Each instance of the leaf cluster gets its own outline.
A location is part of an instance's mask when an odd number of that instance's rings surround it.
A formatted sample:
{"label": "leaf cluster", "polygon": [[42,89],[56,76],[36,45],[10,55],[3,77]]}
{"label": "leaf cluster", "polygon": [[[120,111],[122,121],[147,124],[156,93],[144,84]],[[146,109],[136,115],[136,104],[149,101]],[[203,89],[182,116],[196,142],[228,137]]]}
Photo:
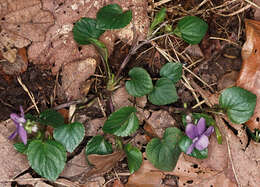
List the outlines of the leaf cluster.
{"label": "leaf cluster", "polygon": [[182,75],[182,64],[180,63],[174,63],[170,62],[166,64],[161,68],[160,73],[161,78],[156,81],[156,82],[154,86],[151,78],[148,72],[144,69],[139,67],[135,67],[130,70],[129,73],[131,80],[127,81],[125,86],[128,93],[133,96],[138,97],[144,96],[144,95],[148,94],[148,99],[152,104],[159,105],[165,105],[170,104],[176,101],[177,101],[178,97],[175,86],[174,84],[179,81]]}
{"label": "leaf cluster", "polygon": [[40,175],[52,181],[56,180],[64,168],[66,163],[67,156],[66,152],[73,152],[83,139],[85,134],[85,128],[81,123],[77,122],[66,124],[65,125],[64,118],[61,114],[56,111],[51,109],[48,109],[42,112],[41,112],[39,116],[26,115],[27,120],[29,119],[38,123],[45,126],[44,130],[48,125],[54,128],[53,137],[44,137],[44,132],[38,132],[42,135],[35,138],[36,139],[29,140],[27,144],[18,143],[14,144],[16,150],[27,155],[30,166]]}

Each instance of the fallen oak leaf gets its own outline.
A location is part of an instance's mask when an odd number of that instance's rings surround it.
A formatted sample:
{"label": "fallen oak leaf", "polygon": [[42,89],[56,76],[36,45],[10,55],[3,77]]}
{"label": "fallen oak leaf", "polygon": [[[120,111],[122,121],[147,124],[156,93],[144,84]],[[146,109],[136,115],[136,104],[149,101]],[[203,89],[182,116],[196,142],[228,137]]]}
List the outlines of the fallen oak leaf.
{"label": "fallen oak leaf", "polygon": [[260,27],[260,21],[256,21],[247,19],[245,21],[246,31],[246,35],[247,39],[243,46],[241,53],[242,54],[243,62],[242,67],[240,71],[239,76],[237,80],[236,85],[241,87],[257,95],[257,100],[255,109],[254,114],[246,124],[253,133],[255,129],[260,129],[260,82],[259,80],[260,74],[259,70],[260,66],[260,53],[259,55],[260,49],[260,33],[259,35]]}

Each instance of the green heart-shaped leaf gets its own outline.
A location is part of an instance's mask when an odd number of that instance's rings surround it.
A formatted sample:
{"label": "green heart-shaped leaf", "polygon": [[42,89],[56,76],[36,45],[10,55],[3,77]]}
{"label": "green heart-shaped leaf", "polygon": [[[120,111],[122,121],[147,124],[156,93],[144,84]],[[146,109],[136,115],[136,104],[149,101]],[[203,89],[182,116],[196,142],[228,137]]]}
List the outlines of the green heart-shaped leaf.
{"label": "green heart-shaped leaf", "polygon": [[22,142],[20,142],[13,144],[14,148],[19,152],[25,154],[26,154],[28,147],[32,140],[28,140],[26,145]]}
{"label": "green heart-shaped leaf", "polygon": [[31,167],[35,171],[40,175],[45,178],[52,181],[55,181],[64,168],[66,160],[66,151],[62,144],[52,140],[49,140],[45,142],[43,142],[40,140],[33,140],[29,145],[27,152],[28,159]]}
{"label": "green heart-shaped leaf", "polygon": [[89,44],[91,43],[89,39],[90,38],[98,39],[105,31],[103,30],[98,29],[96,24],[97,24],[95,19],[89,18],[82,18],[78,21],[77,21],[73,28],[73,32],[74,40],[78,43],[82,45]]}
{"label": "green heart-shaped leaf", "polygon": [[[188,137],[187,136],[183,136],[183,137],[179,143],[179,146],[182,152],[186,153],[186,152],[191,144],[192,144],[192,140]],[[205,149],[200,151],[195,148],[194,148],[191,154],[189,155],[199,159],[204,159],[208,157],[208,148]]]}
{"label": "green heart-shaped leaf", "polygon": [[190,44],[198,44],[202,40],[206,33],[208,28],[208,24],[204,21],[198,17],[194,16],[186,16],[180,20],[177,25],[177,26],[174,31],[174,34],[181,38],[185,41]]}
{"label": "green heart-shaped leaf", "polygon": [[102,155],[111,154],[113,152],[112,145],[106,141],[104,137],[99,135],[92,137],[89,141],[86,147],[85,154],[86,152],[86,156],[90,155],[91,154],[95,154]]}
{"label": "green heart-shaped leaf", "polygon": [[65,124],[57,128],[55,128],[54,133],[53,135],[55,140],[63,144],[67,151],[71,153],[71,152],[75,151],[74,150],[80,143],[83,139],[85,134],[85,130],[84,126],[80,123],[79,122],[75,122],[70,124]]}
{"label": "green heart-shaped leaf", "polygon": [[98,28],[103,30],[112,29],[119,29],[124,27],[128,25],[130,22],[132,18],[132,12],[129,10],[125,12],[123,12],[121,7],[117,4],[112,4],[105,6],[99,10],[96,16],[97,18],[97,26]]}
{"label": "green heart-shaped leaf", "polygon": [[49,125],[55,128],[56,128],[64,124],[64,117],[58,112],[52,109],[48,109],[40,113],[39,117],[39,121],[40,123],[45,125]]}
{"label": "green heart-shaped leaf", "polygon": [[232,87],[224,90],[221,94],[219,100],[220,107],[224,109],[227,113],[228,118],[234,123],[236,124],[240,124],[244,123],[249,120],[254,113],[254,111],[256,104],[256,95],[242,88],[238,87]]}
{"label": "green heart-shaped leaf", "polygon": [[178,97],[175,86],[171,80],[167,78],[159,78],[161,79],[157,80],[155,86],[153,90],[148,96],[149,101],[153,104],[156,105],[165,105],[173,103],[177,101]]}
{"label": "green heart-shaped leaf", "polygon": [[126,85],[125,85],[127,92],[131,95],[136,97],[140,97],[145,95],[151,92],[153,88],[153,85],[152,80],[149,74],[145,69],[139,67],[135,67],[130,70],[129,75],[131,78],[131,80],[126,82]]}
{"label": "green heart-shaped leaf", "polygon": [[176,83],[181,79],[182,75],[182,64],[180,63],[175,63],[169,62],[171,63],[167,63],[161,68],[160,72],[160,76],[163,77],[167,78],[173,81],[173,83]]}
{"label": "green heart-shaped leaf", "polygon": [[137,117],[135,113],[136,111],[137,110],[133,107],[129,107],[123,107],[111,114],[108,118],[103,127],[103,131],[106,133],[114,134],[115,135],[125,137],[123,136],[127,136],[133,133],[137,130],[139,126],[139,122]]}
{"label": "green heart-shaped leaf", "polygon": [[124,150],[127,156],[127,158],[129,170],[131,174],[138,170],[140,167],[142,163],[142,155],[141,151],[137,148],[133,146],[130,144],[126,144],[124,148]]}
{"label": "green heart-shaped leaf", "polygon": [[158,138],[154,138],[147,144],[146,151],[147,158],[156,168],[167,171],[172,171],[175,167],[177,163],[181,151],[179,148],[178,144],[181,139],[183,135],[183,134],[179,129],[174,127],[170,127],[165,130],[164,136],[162,140]]}

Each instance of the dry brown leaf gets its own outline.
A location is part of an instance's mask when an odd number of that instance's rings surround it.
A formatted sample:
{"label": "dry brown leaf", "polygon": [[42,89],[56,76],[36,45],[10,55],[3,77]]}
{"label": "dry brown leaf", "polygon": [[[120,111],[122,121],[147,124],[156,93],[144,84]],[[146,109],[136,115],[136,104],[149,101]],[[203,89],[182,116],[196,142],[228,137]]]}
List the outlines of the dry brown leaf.
{"label": "dry brown leaf", "polygon": [[203,57],[204,56],[199,45],[197,44],[193,45],[191,45],[186,49],[186,53],[187,53],[192,56],[199,57]]}
{"label": "dry brown leaf", "polygon": [[125,157],[125,153],[122,151],[118,151],[111,154],[105,155],[98,155],[94,154],[88,155],[88,159],[91,164],[95,166],[89,171],[86,174],[87,177],[92,177],[101,175],[109,171],[121,160]]}
{"label": "dry brown leaf", "polygon": [[219,171],[208,168],[203,167],[202,165],[195,162],[189,161],[184,157],[184,153],[183,155],[182,153],[173,172],[166,172],[166,174],[169,174],[174,175],[179,177],[179,186],[182,187],[188,187],[186,186],[195,187],[193,186],[200,187],[210,187],[208,186],[221,187],[226,186],[230,187],[234,187],[237,185],[234,183],[226,176],[224,171]]}
{"label": "dry brown leaf", "polygon": [[106,180],[102,177],[97,177],[93,178],[85,183],[86,184],[84,184],[80,187],[104,187],[105,181]]}
{"label": "dry brown leaf", "polygon": [[220,80],[218,82],[218,90],[222,90],[229,87],[235,86],[237,78],[238,78],[239,73],[237,71],[233,71],[231,72],[230,72],[222,76]]}
{"label": "dry brown leaf", "polygon": [[147,160],[143,160],[142,164],[139,170],[134,173],[128,178],[128,183],[124,186],[127,187],[163,187],[162,183],[165,176],[162,171],[161,171],[156,168]]}
{"label": "dry brown leaf", "polygon": [[228,146],[229,160],[231,164],[232,170],[235,176],[235,178],[239,186],[248,186],[252,187],[257,186],[260,184],[260,165],[258,161],[260,157],[260,145],[255,143],[251,141],[248,147],[246,147],[247,143],[247,141],[243,140],[247,136],[245,130],[239,132],[238,136],[234,135],[234,133],[229,129],[228,128],[223,120],[219,116],[215,116],[216,121],[222,131],[225,135]]}
{"label": "dry brown leaf", "polygon": [[69,178],[73,178],[71,177],[77,176],[81,174],[82,174],[87,171],[91,168],[88,164],[86,160],[85,150],[83,150],[80,154],[75,156],[74,158],[67,162],[67,163],[63,171],[60,175],[62,177]]}
{"label": "dry brown leaf", "polygon": [[117,110],[121,108],[122,107],[127,106],[131,106],[133,105],[134,97],[128,94],[128,93],[125,88],[125,86],[122,87],[113,92],[112,97],[111,96],[114,107],[114,109]]}
{"label": "dry brown leaf", "polygon": [[97,118],[87,122],[85,125],[86,132],[85,130],[85,132],[86,136],[90,136],[103,135],[102,126],[103,128],[104,123],[106,120],[105,116],[104,118]]}
{"label": "dry brown leaf", "polygon": [[13,63],[11,63],[8,61],[1,61],[0,66],[0,70],[4,71],[2,72],[8,75],[17,75],[17,74],[25,72],[27,68],[28,64],[28,59],[26,53],[26,49],[24,48],[20,48],[19,50],[18,48],[18,53],[16,55]]}
{"label": "dry brown leaf", "polygon": [[17,50],[14,48],[22,48],[28,45],[32,42],[44,41],[45,37],[45,34],[50,26],[53,25],[54,21],[52,14],[48,11],[42,10],[42,4],[40,0],[25,0],[21,1],[17,0],[0,0],[0,21],[1,25],[0,34],[0,50],[5,58],[10,62],[15,62]]}
{"label": "dry brown leaf", "polygon": [[80,92],[80,88],[84,81],[94,74],[96,67],[97,64],[95,59],[93,58],[86,58],[85,60],[77,61],[70,63],[63,67],[62,76],[62,91],[63,95],[65,93],[67,99],[70,100],[76,99],[80,97],[81,96]]}
{"label": "dry brown leaf", "polygon": [[[251,7],[255,10],[254,15],[254,19],[259,21],[260,19],[260,9],[255,7]],[[259,7],[260,5],[260,0],[254,0],[254,4],[255,2]]]}
{"label": "dry brown leaf", "polygon": [[113,184],[113,187],[124,187],[124,186],[121,182],[120,180],[115,180]]}
{"label": "dry brown leaf", "polygon": [[254,114],[251,118],[246,124],[252,132],[256,129],[260,129],[260,78],[259,80],[260,74],[259,70],[260,68],[260,33],[260,21],[256,21],[247,19],[245,21],[246,31],[246,35],[247,39],[243,46],[242,50],[242,54],[243,62],[238,79],[237,80],[237,85],[250,91],[257,95],[257,101],[255,110]]}
{"label": "dry brown leaf", "polygon": [[166,128],[175,126],[176,122],[173,118],[168,112],[163,110],[158,110],[160,111],[155,111],[153,112],[148,120],[146,120],[147,126],[148,124],[151,128],[146,127],[147,129],[151,129],[154,131],[150,134],[157,134],[155,135],[161,138],[163,137],[163,134]]}
{"label": "dry brown leaf", "polygon": [[[1,128],[0,139],[0,181],[4,181],[13,179],[16,176],[22,172],[29,168],[29,164],[28,164],[26,156],[16,151],[13,146],[13,141],[8,140],[8,136],[16,129],[15,125],[11,120],[7,120],[0,123]],[[0,185],[3,185],[5,183],[0,182]]]}

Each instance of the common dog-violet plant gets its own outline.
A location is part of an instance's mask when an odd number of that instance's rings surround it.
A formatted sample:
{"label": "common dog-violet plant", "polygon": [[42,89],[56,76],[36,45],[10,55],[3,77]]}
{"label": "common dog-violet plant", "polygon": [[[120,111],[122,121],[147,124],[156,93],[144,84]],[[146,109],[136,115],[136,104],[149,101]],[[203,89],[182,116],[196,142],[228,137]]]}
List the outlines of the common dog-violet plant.
{"label": "common dog-violet plant", "polygon": [[73,28],[73,33],[74,39],[78,44],[83,45],[93,44],[96,48],[100,54],[104,63],[104,66],[108,76],[107,89],[111,91],[115,89],[115,85],[117,84],[118,80],[114,80],[114,75],[111,71],[109,66],[108,57],[108,51],[104,43],[99,40],[99,38],[106,30],[117,29],[123,28],[129,24],[132,18],[132,13],[130,10],[123,12],[121,7],[117,4],[111,4],[101,8],[97,13],[96,19],[90,18],[82,18],[76,22]]}
{"label": "common dog-violet plant", "polygon": [[[26,154],[30,165],[34,171],[35,171],[40,175],[45,178],[52,181],[56,180],[63,169],[64,169],[67,157],[66,151],[73,152],[83,139],[84,138],[85,130],[84,126],[80,123],[76,122],[68,124],[64,124],[64,119],[62,115],[54,110],[49,109],[42,112],[38,115],[34,116],[29,114],[25,115],[23,111],[22,107],[20,107],[21,113],[20,115],[14,114],[9,115],[16,125],[16,130],[9,138],[13,139],[17,133],[21,138],[23,143],[15,143],[14,146],[16,150],[24,154]],[[47,125],[52,126],[54,129],[53,135],[49,133],[46,133]]]}

